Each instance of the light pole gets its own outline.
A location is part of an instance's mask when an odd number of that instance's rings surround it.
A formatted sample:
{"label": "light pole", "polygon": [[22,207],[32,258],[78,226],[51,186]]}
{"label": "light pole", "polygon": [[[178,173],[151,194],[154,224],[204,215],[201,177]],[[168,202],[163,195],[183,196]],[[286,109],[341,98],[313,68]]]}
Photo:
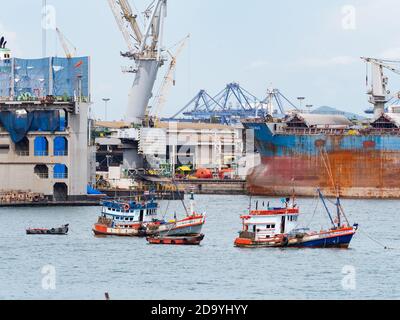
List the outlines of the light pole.
{"label": "light pole", "polygon": [[307,110],[308,108],[308,113],[310,113],[311,115],[312,111],[313,105],[306,105]]}
{"label": "light pole", "polygon": [[107,110],[108,102],[112,99],[108,98],[104,98],[102,99],[105,103],[105,121],[107,121]]}
{"label": "light pole", "polygon": [[304,99],[305,101],[305,97],[299,97],[297,98],[298,100],[300,105],[300,109],[301,111],[303,104]]}

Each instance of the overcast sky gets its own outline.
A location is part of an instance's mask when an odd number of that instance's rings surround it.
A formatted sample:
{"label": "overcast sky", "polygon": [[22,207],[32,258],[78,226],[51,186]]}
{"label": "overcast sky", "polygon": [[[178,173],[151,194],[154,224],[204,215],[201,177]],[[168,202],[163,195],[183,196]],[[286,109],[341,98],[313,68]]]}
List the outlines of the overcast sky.
{"label": "overcast sky", "polygon": [[[187,34],[191,34],[190,43],[178,62],[177,83],[170,94],[164,113],[170,115],[182,107],[201,89],[205,89],[211,94],[216,94],[229,82],[238,82],[257,97],[263,98],[268,87],[277,87],[292,100],[296,101],[296,97],[305,96],[308,104],[317,106],[326,105],[361,114],[368,106],[365,82],[366,65],[358,58],[362,56],[400,58],[400,2],[396,0],[305,0],[301,1],[289,0],[272,1],[266,0],[169,0],[168,19],[166,23],[166,47],[172,46]],[[127,93],[132,81],[132,75],[121,74],[121,67],[130,63],[119,56],[120,51],[126,50],[126,46],[115,22],[106,0],[48,0],[56,9],[57,24],[66,36],[78,49],[78,54],[92,56],[92,90],[95,112],[98,118],[104,115],[103,97],[111,98],[108,114],[114,119],[123,118],[127,102]],[[0,34],[5,35],[15,56],[26,58],[40,57],[42,50],[41,12],[42,0],[13,0],[2,3],[0,14]],[[54,31],[48,31],[48,55],[64,55]],[[392,91],[398,91],[400,82],[397,75],[389,73]],[[141,12],[150,1],[144,0],[131,0]],[[164,77],[164,69],[159,78]]]}

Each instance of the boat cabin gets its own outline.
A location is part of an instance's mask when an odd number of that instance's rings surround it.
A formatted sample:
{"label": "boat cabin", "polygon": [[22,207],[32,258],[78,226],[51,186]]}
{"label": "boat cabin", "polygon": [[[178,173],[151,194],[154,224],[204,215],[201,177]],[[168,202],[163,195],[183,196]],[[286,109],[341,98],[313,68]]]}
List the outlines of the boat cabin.
{"label": "boat cabin", "polygon": [[151,222],[157,218],[157,214],[158,204],[153,201],[146,203],[128,202],[108,201],[104,201],[103,204],[102,213],[102,217],[110,219],[116,224],[129,224],[147,222]]}
{"label": "boat cabin", "polygon": [[287,234],[296,229],[298,226],[299,209],[294,207],[290,208],[269,208],[266,210],[252,210],[249,215],[241,217],[243,221],[243,231],[257,240],[272,238],[278,235]]}

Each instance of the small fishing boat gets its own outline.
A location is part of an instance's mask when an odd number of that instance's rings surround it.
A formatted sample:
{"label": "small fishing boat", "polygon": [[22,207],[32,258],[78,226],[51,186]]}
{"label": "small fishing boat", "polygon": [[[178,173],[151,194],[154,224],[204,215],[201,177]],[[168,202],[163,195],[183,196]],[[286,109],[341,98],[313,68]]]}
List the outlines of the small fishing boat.
{"label": "small fishing boat", "polygon": [[26,234],[29,235],[67,235],[69,230],[69,224],[67,224],[63,226],[58,228],[45,229],[33,228],[26,229]]}
{"label": "small fishing boat", "polygon": [[256,210],[250,210],[249,214],[242,216],[243,228],[239,236],[235,241],[235,246],[242,248],[282,248],[286,247],[309,248],[348,248],[353,237],[356,233],[358,228],[357,224],[351,226],[345,214],[338,197],[335,204],[337,216],[335,220],[328,207],[326,200],[319,189],[318,191],[319,197],[323,203],[332,225],[331,229],[314,232],[306,228],[298,229],[299,221],[300,211],[295,202],[294,196],[293,201],[290,206],[290,198],[284,199],[284,206],[276,208],[269,207],[263,210],[258,210],[258,202]]}
{"label": "small fishing boat", "polygon": [[151,244],[162,245],[200,245],[205,236],[202,234],[194,234],[196,235],[178,236],[155,236],[147,237],[147,241]]}
{"label": "small fishing boat", "polygon": [[194,205],[194,195],[192,192],[190,195],[190,207],[189,211],[182,200],[182,204],[186,212],[186,216],[182,219],[178,220],[175,214],[174,220],[168,222],[162,221],[157,221],[148,224],[147,229],[147,234],[161,237],[166,236],[178,236],[197,235],[201,234],[203,225],[205,224],[206,218],[206,214],[199,214],[195,212]]}
{"label": "small fishing boat", "polygon": [[102,212],[96,224],[94,224],[92,230],[96,236],[111,236],[134,237],[144,237],[148,235],[147,230],[147,225],[150,223],[159,223],[157,216],[158,204],[153,200],[140,202],[138,201],[132,201],[110,200],[103,201],[102,206]]}

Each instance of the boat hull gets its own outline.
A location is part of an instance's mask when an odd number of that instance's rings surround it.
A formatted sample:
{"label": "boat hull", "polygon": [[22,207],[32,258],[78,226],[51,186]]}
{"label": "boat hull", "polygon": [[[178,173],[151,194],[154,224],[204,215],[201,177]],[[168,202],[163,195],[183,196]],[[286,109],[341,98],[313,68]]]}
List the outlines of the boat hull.
{"label": "boat hull", "polygon": [[303,240],[297,243],[295,243],[297,242],[289,243],[288,247],[307,248],[335,248],[348,249],[353,238],[354,234],[350,234],[348,235],[344,235],[340,236],[323,238],[319,239],[311,240]]}
{"label": "boat hull", "polygon": [[27,235],[67,235],[69,230],[69,226],[65,226],[60,228],[44,229],[27,229],[26,232]]}
{"label": "boat hull", "polygon": [[161,236],[181,236],[193,234],[201,234],[202,229],[203,225],[201,224],[197,225],[196,225],[174,229],[173,227],[169,230],[162,231],[158,233]]}
{"label": "boat hull", "polygon": [[205,236],[202,234],[197,234],[199,235],[178,236],[158,236],[148,237],[147,240],[150,244],[157,245],[200,245]]}
{"label": "boat hull", "polygon": [[104,225],[99,224],[95,224],[92,229],[93,233],[97,236],[108,236],[129,237],[146,237],[148,234],[145,229],[139,227],[127,228],[115,228]]}
{"label": "boat hull", "polygon": [[236,239],[235,244],[236,247],[245,248],[335,248],[348,249],[356,230],[352,229],[345,229],[343,230],[336,230],[306,235],[300,238],[296,237],[286,237],[281,238],[277,237],[272,239],[255,240],[251,239],[244,239],[240,238]]}
{"label": "boat hull", "polygon": [[154,226],[148,225],[147,231],[150,235],[165,236],[181,236],[197,234],[201,234],[203,226],[205,222],[205,216],[193,216],[179,221]]}
{"label": "boat hull", "polygon": [[[400,182],[397,178],[400,174],[400,135],[378,134],[369,135],[355,134],[311,134],[306,131],[300,131],[296,133],[274,133],[267,123],[258,123],[244,123],[246,128],[254,130],[256,148],[261,154],[261,164],[251,170],[247,178],[247,189],[252,195],[275,196],[285,196],[292,193],[294,185],[297,196],[314,196],[316,186],[320,187],[326,196],[336,196],[336,191],[332,185],[332,178],[336,185],[340,186],[340,193],[342,197],[353,198],[400,198]],[[332,169],[332,177],[326,169],[327,164]]]}

